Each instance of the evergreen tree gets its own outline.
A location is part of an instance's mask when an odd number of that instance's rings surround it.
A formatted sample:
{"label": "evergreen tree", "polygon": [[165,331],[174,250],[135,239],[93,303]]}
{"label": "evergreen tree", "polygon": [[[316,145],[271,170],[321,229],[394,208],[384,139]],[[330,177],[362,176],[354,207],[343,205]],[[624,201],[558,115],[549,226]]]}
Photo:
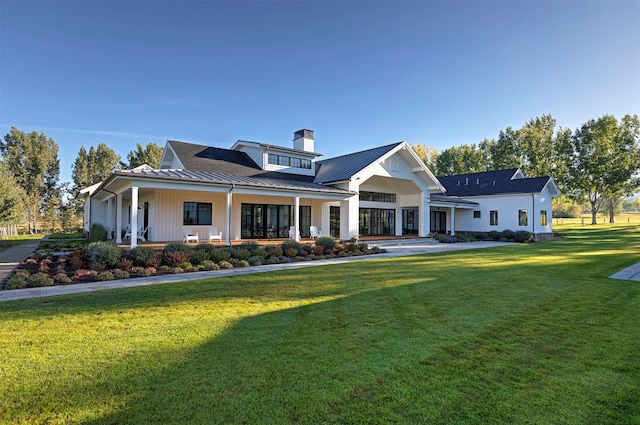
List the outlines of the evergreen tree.
{"label": "evergreen tree", "polygon": [[155,169],[159,168],[161,157],[162,157],[163,149],[154,142],[150,142],[143,148],[140,143],[136,143],[136,150],[130,151],[128,155],[127,154],[128,163],[125,167],[128,169],[132,169],[141,165],[146,164]]}

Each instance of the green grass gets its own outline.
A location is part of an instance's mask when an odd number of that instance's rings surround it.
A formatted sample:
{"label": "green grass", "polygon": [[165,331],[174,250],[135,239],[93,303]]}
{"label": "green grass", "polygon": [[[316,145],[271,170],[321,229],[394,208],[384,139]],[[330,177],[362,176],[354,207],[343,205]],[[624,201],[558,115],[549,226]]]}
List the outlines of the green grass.
{"label": "green grass", "polygon": [[[10,241],[12,244],[12,246],[16,246],[28,240],[41,239],[42,239],[43,235],[41,234],[24,234],[26,235],[12,236],[5,239],[2,239],[2,241]],[[0,252],[9,248],[6,248],[0,247]]]}
{"label": "green grass", "polygon": [[640,283],[606,278],[611,274],[640,260],[640,232],[637,226],[609,228],[588,227],[564,228],[565,240],[451,253],[369,261],[226,278],[177,283],[0,304],[0,423],[81,423],[85,424],[172,423],[277,424],[310,423],[368,424],[415,423],[640,424]]}

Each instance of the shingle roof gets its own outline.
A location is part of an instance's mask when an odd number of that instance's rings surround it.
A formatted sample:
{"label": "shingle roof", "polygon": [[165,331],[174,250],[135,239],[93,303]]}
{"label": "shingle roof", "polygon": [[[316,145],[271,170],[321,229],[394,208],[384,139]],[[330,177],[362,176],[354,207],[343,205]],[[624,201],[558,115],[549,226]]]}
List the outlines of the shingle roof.
{"label": "shingle roof", "polygon": [[243,176],[192,170],[186,170],[166,169],[154,170],[143,169],[139,170],[116,170],[112,176],[141,177],[165,180],[208,183],[228,185],[233,184],[243,186],[259,187],[292,190],[303,190],[307,191],[331,193],[348,195],[352,192],[346,190],[309,182],[280,179],[274,179],[266,177]]}
{"label": "shingle roof", "polygon": [[404,142],[400,142],[367,150],[341,156],[316,162],[316,172],[315,183],[328,183],[348,180],[356,174],[399,145]]}
{"label": "shingle roof", "polygon": [[283,180],[309,182],[313,182],[313,176],[308,176],[295,174],[270,171],[265,171],[258,166],[245,152],[175,141],[168,141],[167,144],[169,144],[184,166],[185,170],[206,172],[220,174],[249,177],[257,177]]}
{"label": "shingle roof", "polygon": [[462,174],[450,176],[439,176],[438,179],[447,190],[446,195],[463,197],[474,196],[480,196],[515,193],[537,193],[542,191],[549,181],[551,177],[523,178],[511,179],[518,171],[517,167],[509,169],[476,173]]}

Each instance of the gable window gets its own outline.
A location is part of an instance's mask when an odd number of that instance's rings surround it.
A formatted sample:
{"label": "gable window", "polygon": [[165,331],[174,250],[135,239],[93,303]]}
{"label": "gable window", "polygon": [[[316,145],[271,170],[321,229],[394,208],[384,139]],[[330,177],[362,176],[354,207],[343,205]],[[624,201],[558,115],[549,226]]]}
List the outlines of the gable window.
{"label": "gable window", "polygon": [[476,220],[477,219],[481,218],[481,211],[475,211],[473,212],[473,216]]}
{"label": "gable window", "polygon": [[183,225],[212,225],[212,204],[210,203],[184,202],[183,217]]}
{"label": "gable window", "polygon": [[547,211],[545,210],[541,210],[540,213],[540,225],[543,226],[547,226]]}
{"label": "gable window", "polygon": [[527,226],[528,224],[528,210],[519,210],[518,216],[519,226]]}
{"label": "gable window", "polygon": [[395,203],[396,201],[396,194],[388,193],[375,192],[371,192],[361,191],[359,195],[359,200],[362,201],[382,202]]}
{"label": "gable window", "polygon": [[498,224],[498,211],[496,210],[491,210],[490,213],[490,225],[493,226],[497,226]]}

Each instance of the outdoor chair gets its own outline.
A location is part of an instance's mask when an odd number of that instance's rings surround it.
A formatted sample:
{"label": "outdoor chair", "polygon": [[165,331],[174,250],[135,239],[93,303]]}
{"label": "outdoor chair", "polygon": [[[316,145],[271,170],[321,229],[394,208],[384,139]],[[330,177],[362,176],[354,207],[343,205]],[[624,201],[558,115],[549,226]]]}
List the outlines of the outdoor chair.
{"label": "outdoor chair", "polygon": [[130,239],[131,237],[131,230],[129,225],[127,225],[125,233],[123,237],[123,239]]}
{"label": "outdoor chair", "polygon": [[146,235],[149,230],[149,226],[145,227],[147,228],[142,229],[142,226],[139,226],[137,232],[137,239],[144,241],[146,241],[145,235]]}
{"label": "outdoor chair", "polygon": [[217,227],[209,227],[209,241],[210,243],[215,240],[222,242],[222,232],[218,232],[218,231]]}
{"label": "outdoor chair", "polygon": [[184,235],[183,242],[188,244],[188,243],[194,241],[192,242],[198,243],[199,241],[199,237],[198,232],[194,233],[192,228],[190,227],[185,227],[184,230]]}
{"label": "outdoor chair", "polygon": [[289,231],[289,238],[293,239],[300,239],[300,233],[298,230],[297,234],[297,238],[296,238],[295,227],[296,226],[290,226]]}
{"label": "outdoor chair", "polygon": [[318,230],[317,226],[310,226],[310,237],[313,239],[315,239],[321,236],[321,231]]}

